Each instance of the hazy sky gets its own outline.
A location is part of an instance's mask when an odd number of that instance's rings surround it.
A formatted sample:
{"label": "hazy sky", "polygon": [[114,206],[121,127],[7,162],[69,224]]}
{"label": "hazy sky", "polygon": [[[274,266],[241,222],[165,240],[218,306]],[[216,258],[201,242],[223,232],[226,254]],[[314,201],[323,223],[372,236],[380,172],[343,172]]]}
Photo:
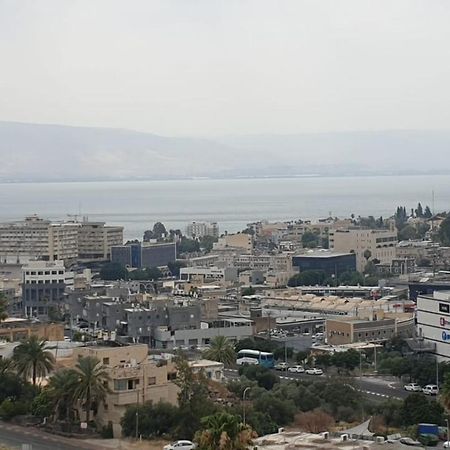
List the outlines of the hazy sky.
{"label": "hazy sky", "polygon": [[168,135],[212,135],[256,133],[292,133],[306,131],[450,128],[450,1],[443,0],[116,0],[0,0],[0,120],[130,128]]}

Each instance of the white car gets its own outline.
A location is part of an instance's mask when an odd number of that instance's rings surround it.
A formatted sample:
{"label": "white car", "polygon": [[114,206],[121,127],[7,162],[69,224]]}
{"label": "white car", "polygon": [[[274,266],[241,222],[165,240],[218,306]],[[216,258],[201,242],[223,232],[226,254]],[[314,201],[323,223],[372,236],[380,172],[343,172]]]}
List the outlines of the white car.
{"label": "white car", "polygon": [[425,395],[436,395],[439,393],[439,389],[437,385],[429,384],[424,387],[422,391]]}
{"label": "white car", "polygon": [[443,444],[443,448],[450,448],[450,441],[445,441]]}
{"label": "white car", "polygon": [[296,366],[289,367],[288,370],[289,372],[298,373],[304,373],[305,371],[305,369],[300,365],[294,365]]}
{"label": "white car", "polygon": [[289,365],[285,362],[281,362],[277,364],[276,363],[275,368],[276,370],[285,371],[289,369]]}
{"label": "white car", "polygon": [[190,441],[186,440],[180,440],[173,443],[164,446],[163,449],[166,450],[192,450],[197,448],[196,444]]}
{"label": "white car", "polygon": [[410,383],[403,386],[406,391],[413,392],[422,392],[422,388],[419,384],[415,383]]}
{"label": "white car", "polygon": [[306,374],[315,375],[321,375],[323,374],[323,370],[319,368],[308,368],[310,369],[306,369],[305,372]]}

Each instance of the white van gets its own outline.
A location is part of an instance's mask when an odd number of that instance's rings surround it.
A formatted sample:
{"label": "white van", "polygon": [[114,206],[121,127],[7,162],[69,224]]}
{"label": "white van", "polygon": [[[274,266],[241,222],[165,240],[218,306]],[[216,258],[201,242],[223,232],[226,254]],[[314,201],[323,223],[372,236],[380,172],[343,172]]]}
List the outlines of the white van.
{"label": "white van", "polygon": [[429,384],[424,387],[423,390],[422,390],[425,395],[436,395],[439,393],[439,389],[437,385]]}

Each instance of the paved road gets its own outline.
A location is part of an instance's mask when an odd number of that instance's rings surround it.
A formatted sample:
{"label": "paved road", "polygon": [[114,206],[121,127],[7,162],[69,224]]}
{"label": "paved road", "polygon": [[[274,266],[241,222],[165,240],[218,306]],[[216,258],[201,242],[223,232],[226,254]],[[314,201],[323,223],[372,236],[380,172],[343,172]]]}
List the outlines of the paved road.
{"label": "paved road", "polygon": [[94,449],[103,450],[105,447],[98,445],[92,445],[76,439],[69,439],[46,433],[31,427],[22,427],[14,425],[8,423],[0,422],[0,443],[14,449],[22,449],[22,444],[26,444],[31,445],[31,450],[96,450]]}
{"label": "paved road", "polygon": [[[409,393],[403,389],[403,387],[400,383],[378,377],[354,377],[355,384],[359,389],[362,392],[367,395],[375,398],[384,399],[390,398],[397,399],[403,399],[407,397]],[[320,376],[291,373],[277,372],[277,373],[282,381],[290,381],[300,379],[312,380],[321,378]],[[234,378],[238,377],[237,371],[233,370],[225,370],[225,374],[227,378]]]}

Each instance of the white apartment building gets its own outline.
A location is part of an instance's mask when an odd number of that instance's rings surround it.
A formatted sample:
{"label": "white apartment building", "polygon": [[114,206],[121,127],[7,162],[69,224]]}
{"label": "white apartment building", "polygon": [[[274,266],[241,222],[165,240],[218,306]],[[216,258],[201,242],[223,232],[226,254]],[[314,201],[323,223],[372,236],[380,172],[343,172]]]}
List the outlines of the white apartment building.
{"label": "white apartment building", "polygon": [[433,295],[419,295],[417,298],[417,308],[416,312],[417,324],[417,330],[419,337],[422,337],[427,344],[434,344],[434,352],[439,361],[448,361],[450,358],[450,291],[435,291]]}
{"label": "white apartment building", "polygon": [[76,259],[78,255],[77,241],[78,237],[78,225],[71,223],[52,223],[51,221],[42,219],[35,215],[27,217],[22,221],[5,223],[0,224],[0,259],[3,261],[21,261],[33,259],[39,259],[52,261],[57,260],[71,261]]}
{"label": "white apartment building", "polygon": [[91,260],[94,259],[110,259],[112,246],[123,245],[123,227],[119,226],[106,226],[104,222],[89,222],[88,220],[84,220],[79,223],[78,234],[78,255],[79,259]]}
{"label": "white apartment building", "polygon": [[63,261],[33,261],[22,266],[22,308],[26,317],[42,317],[47,318],[52,308],[55,312],[62,311],[65,287],[73,285],[74,276],[73,272],[66,272]]}
{"label": "white apartment building", "polygon": [[377,229],[349,228],[343,229],[329,229],[329,249],[336,252],[356,253],[356,266],[358,271],[362,272],[367,264],[367,260],[364,254],[367,250],[370,251],[370,260],[376,259],[385,264],[390,264],[396,256],[396,247],[398,243],[397,230]]}
{"label": "white apartment building", "polygon": [[186,235],[191,238],[199,238],[207,236],[219,237],[219,228],[216,222],[209,223],[201,222],[193,222],[188,224],[186,228]]}

